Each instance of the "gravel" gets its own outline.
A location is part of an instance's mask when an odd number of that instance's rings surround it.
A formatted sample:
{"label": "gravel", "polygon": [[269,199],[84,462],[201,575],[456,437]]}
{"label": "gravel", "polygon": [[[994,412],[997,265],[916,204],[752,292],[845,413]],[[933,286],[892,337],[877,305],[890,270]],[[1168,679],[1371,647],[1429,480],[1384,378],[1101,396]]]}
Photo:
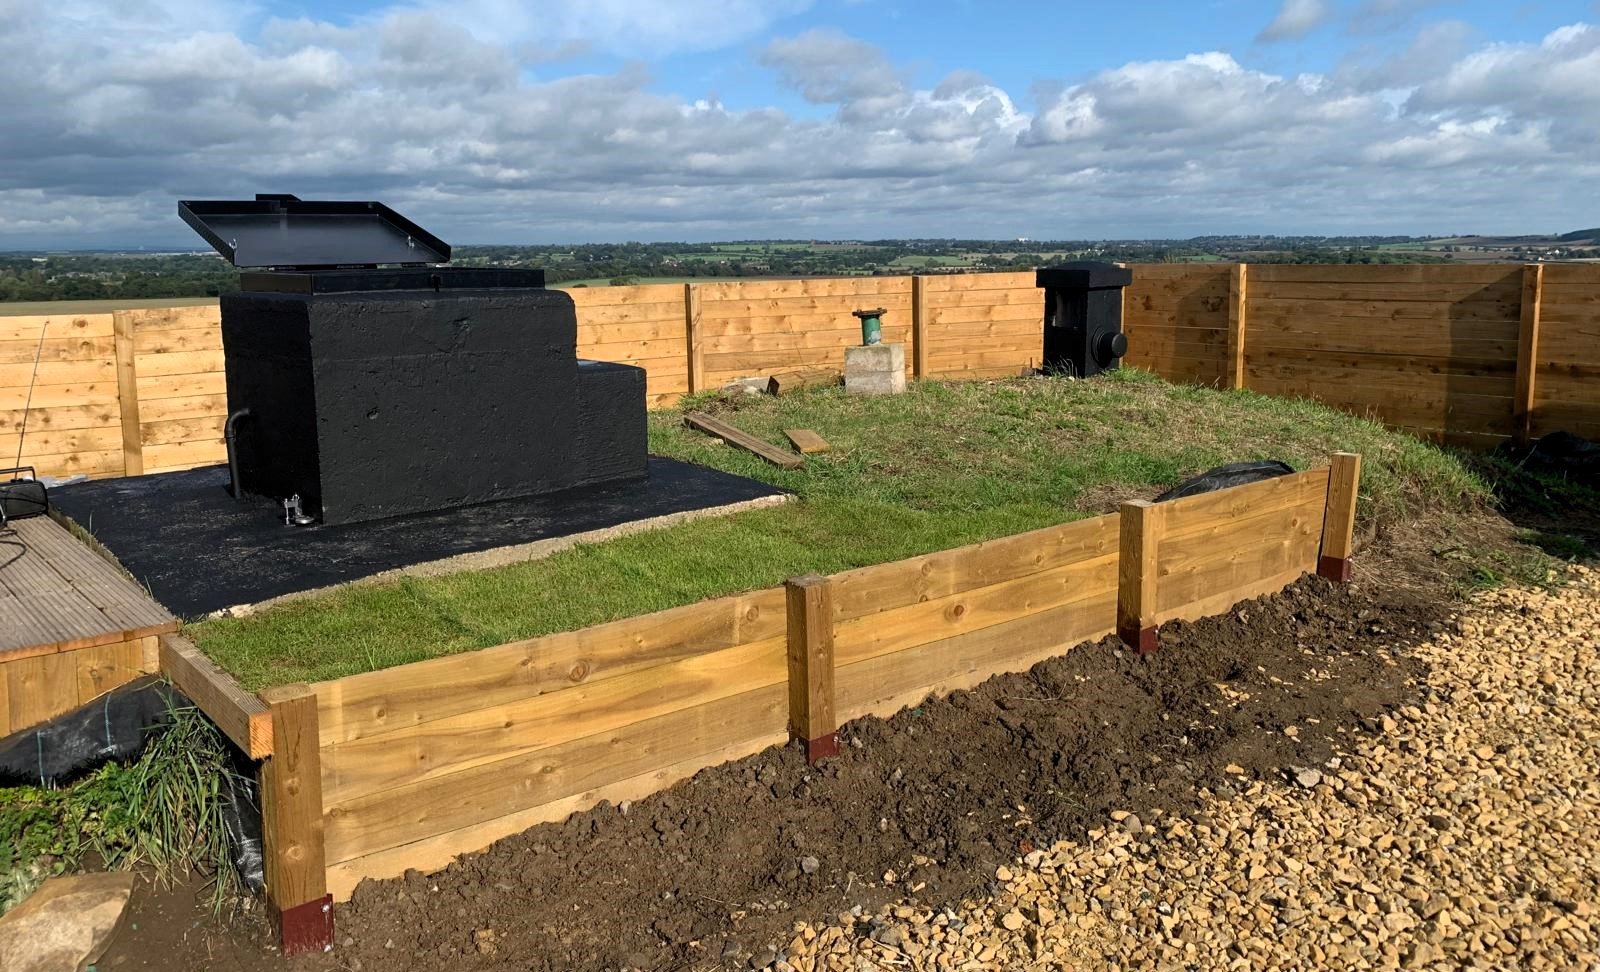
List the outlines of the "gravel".
{"label": "gravel", "polygon": [[991,895],[950,910],[892,904],[874,915],[841,914],[826,923],[799,923],[781,958],[798,972],[893,969],[1052,969],[1079,966],[1118,969],[1587,969],[1600,967],[1600,671],[1600,573],[1574,566],[1565,585],[1552,592],[1508,589],[1485,593],[1414,651],[1430,668],[1412,703],[1373,720],[1319,767],[1286,766],[1276,775],[1231,774],[1207,782],[1199,812],[1181,815],[1154,810],[1114,813],[1084,839],[1031,850],[996,870]]}

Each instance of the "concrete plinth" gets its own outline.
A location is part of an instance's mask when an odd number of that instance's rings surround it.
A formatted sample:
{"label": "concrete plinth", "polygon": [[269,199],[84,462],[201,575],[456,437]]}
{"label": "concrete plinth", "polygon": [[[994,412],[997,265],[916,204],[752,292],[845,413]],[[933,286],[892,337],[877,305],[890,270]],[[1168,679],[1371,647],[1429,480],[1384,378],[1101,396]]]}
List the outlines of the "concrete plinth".
{"label": "concrete plinth", "polygon": [[847,393],[854,395],[878,395],[903,393],[906,389],[904,345],[899,343],[884,343],[875,345],[849,347],[845,349],[844,381]]}

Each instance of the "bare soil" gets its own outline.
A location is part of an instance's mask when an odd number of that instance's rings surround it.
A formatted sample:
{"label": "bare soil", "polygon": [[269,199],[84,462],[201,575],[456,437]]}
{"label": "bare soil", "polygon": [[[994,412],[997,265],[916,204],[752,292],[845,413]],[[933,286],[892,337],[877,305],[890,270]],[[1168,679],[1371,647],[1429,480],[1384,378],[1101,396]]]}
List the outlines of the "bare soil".
{"label": "bare soil", "polygon": [[[631,806],[605,806],[509,838],[434,875],[365,883],[336,912],[338,945],[331,954],[296,958],[295,969],[528,970],[750,968],[789,940],[793,923],[894,900],[939,906],[988,889],[997,865],[1030,848],[1081,835],[1113,809],[1188,814],[1200,805],[1200,788],[1224,789],[1233,766],[1264,779],[1323,762],[1340,735],[1367,731],[1378,715],[1405,702],[1422,671],[1405,651],[1440,625],[1453,604],[1446,579],[1419,545],[1386,555],[1382,571],[1364,570],[1346,587],[1306,577],[1284,593],[1241,605],[1225,616],[1163,627],[1159,653],[1137,659],[1112,638],[884,720],[865,719],[845,727],[843,755],[814,770],[792,746],[717,767]],[[99,967],[125,969],[283,968],[258,914],[245,915],[226,932],[180,900],[181,890],[137,896],[134,915]]]}

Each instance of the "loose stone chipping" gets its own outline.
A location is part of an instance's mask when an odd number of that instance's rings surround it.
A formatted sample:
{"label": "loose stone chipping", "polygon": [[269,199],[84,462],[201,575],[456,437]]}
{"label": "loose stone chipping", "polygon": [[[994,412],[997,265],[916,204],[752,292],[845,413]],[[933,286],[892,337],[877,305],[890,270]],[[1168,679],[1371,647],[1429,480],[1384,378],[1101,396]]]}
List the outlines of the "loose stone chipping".
{"label": "loose stone chipping", "polygon": [[1600,572],[1574,566],[1566,586],[1554,592],[1507,590],[1486,593],[1416,652],[1432,667],[1419,701],[1375,721],[1347,747],[1319,767],[1285,766],[1279,779],[1212,779],[1200,813],[1184,819],[1156,811],[1139,818],[1121,811],[1082,841],[1032,850],[996,871],[992,896],[941,912],[902,905],[872,915],[844,914],[822,925],[801,924],[773,965],[779,972],[1004,969],[1600,969],[1600,671]]}

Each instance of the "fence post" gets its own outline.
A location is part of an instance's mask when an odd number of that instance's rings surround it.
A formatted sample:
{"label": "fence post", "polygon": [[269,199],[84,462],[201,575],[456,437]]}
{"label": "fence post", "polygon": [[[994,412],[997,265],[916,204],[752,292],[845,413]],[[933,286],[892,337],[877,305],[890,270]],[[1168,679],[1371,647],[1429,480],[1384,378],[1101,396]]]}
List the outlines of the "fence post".
{"label": "fence post", "polygon": [[127,311],[114,311],[113,315],[114,347],[125,476],[136,476],[143,474],[142,439],[137,381],[135,330],[133,315]]}
{"label": "fence post", "polygon": [[1120,528],[1119,571],[1117,609],[1117,633],[1125,644],[1142,655],[1154,652],[1158,647],[1157,628],[1154,621],[1157,583],[1158,550],[1165,517],[1165,507],[1142,500],[1123,502],[1119,510]]}
{"label": "fence post", "polygon": [[266,892],[284,956],[329,949],[333,942],[332,897],[327,893],[317,699],[313,690],[303,683],[266,690],[260,695],[272,714],[273,754],[262,762],[259,773]]}
{"label": "fence post", "polygon": [[1333,455],[1331,463],[1323,529],[1317,571],[1318,575],[1338,583],[1348,582],[1351,572],[1351,561],[1356,504],[1360,478],[1361,458],[1360,454],[1340,452]]}
{"label": "fence post", "polygon": [[1523,266],[1521,308],[1514,405],[1514,418],[1513,433],[1518,442],[1525,442],[1531,437],[1538,366],[1539,335],[1542,310],[1543,263]]}
{"label": "fence post", "polygon": [[927,327],[927,294],[924,275],[913,275],[912,279],[912,325],[913,371],[914,377],[921,379],[929,377]]}
{"label": "fence post", "polygon": [[1227,350],[1227,379],[1229,389],[1238,390],[1246,387],[1245,361],[1248,293],[1248,265],[1243,262],[1234,265],[1231,275],[1228,311]]}
{"label": "fence post", "polygon": [[683,340],[689,351],[689,394],[706,390],[706,356],[700,345],[700,288],[687,282],[683,287]]}
{"label": "fence post", "polygon": [[786,581],[787,635],[790,723],[791,737],[805,741],[808,762],[814,763],[837,754],[839,746],[834,701],[835,664],[831,582],[826,578],[813,573]]}

